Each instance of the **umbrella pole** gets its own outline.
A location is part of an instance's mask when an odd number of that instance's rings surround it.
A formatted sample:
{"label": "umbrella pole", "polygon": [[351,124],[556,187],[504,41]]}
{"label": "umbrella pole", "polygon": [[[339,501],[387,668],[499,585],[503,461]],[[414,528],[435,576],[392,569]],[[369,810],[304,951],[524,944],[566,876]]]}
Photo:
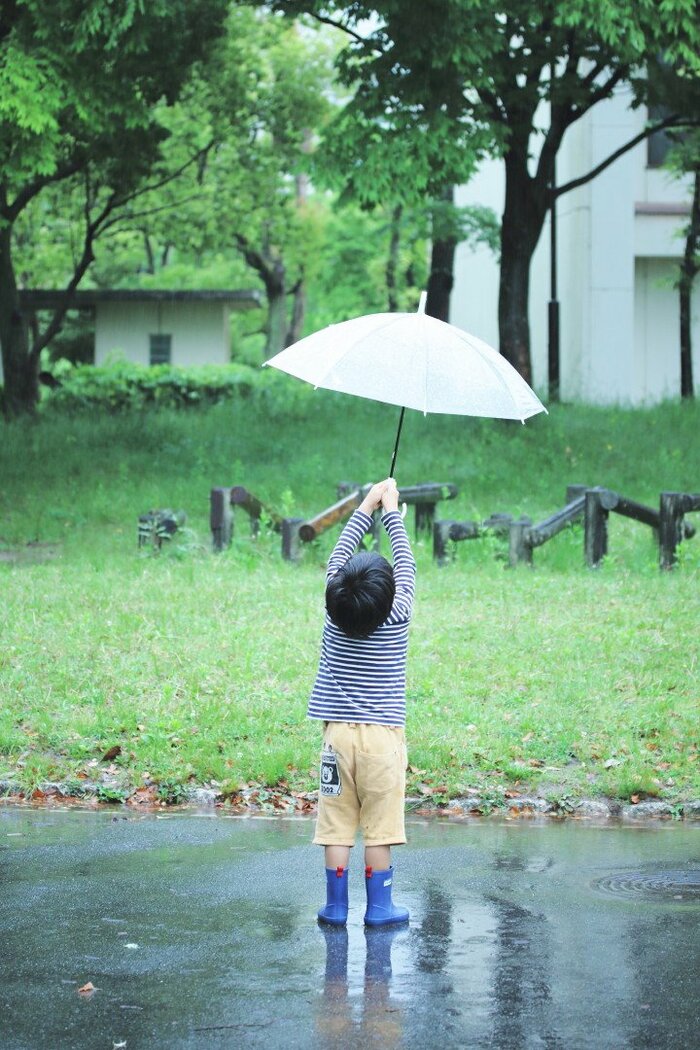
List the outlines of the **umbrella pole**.
{"label": "umbrella pole", "polygon": [[394,477],[395,464],[396,462],[400,439],[404,417],[405,411],[405,407],[402,407],[401,410],[398,427],[395,444],[392,457],[389,477]]}

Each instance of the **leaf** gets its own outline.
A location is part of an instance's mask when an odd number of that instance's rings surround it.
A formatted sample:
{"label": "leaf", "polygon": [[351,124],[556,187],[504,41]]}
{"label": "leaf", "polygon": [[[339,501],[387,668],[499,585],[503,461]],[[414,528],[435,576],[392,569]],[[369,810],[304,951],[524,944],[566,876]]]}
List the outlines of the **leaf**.
{"label": "leaf", "polygon": [[115,745],[107,750],[102,756],[102,761],[107,761],[109,762],[113,760],[122,753],[122,749],[121,745]]}
{"label": "leaf", "polygon": [[88,981],[88,982],[78,989],[78,993],[86,997],[90,997],[96,991],[96,987],[94,986],[92,982]]}

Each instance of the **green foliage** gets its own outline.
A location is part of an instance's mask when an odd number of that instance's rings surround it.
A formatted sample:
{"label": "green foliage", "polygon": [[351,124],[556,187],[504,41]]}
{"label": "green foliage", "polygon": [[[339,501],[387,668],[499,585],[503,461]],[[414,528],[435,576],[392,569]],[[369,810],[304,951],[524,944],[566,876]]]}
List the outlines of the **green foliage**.
{"label": "green foliage", "polygon": [[242,364],[180,368],[167,365],[145,366],[118,360],[103,366],[82,365],[77,367],[57,369],[61,385],[45,395],[43,406],[45,412],[78,412],[83,411],[124,412],[152,407],[181,409],[203,407],[233,400],[253,399],[258,406],[274,413],[298,414],[307,403],[311,389],[271,369],[263,370]]}

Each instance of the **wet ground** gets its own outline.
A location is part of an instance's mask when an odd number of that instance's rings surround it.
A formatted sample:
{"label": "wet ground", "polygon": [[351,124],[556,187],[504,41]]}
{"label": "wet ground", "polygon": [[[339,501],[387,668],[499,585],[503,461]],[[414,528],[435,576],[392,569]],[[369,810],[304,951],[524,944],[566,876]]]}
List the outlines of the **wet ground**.
{"label": "wet ground", "polygon": [[409,1048],[644,1048],[670,1050],[700,1047],[700,827],[666,824],[640,828],[528,822],[411,822],[409,846],[396,851],[395,899],[412,911],[409,927],[364,931],[364,890],[359,851],[351,871],[351,912],[347,930],[324,931],[314,922],[323,887],[321,851],[309,844],[312,825],[304,820],[233,818],[211,815],[0,809],[0,1047],[4,1050],[140,1050],[144,1048]]}

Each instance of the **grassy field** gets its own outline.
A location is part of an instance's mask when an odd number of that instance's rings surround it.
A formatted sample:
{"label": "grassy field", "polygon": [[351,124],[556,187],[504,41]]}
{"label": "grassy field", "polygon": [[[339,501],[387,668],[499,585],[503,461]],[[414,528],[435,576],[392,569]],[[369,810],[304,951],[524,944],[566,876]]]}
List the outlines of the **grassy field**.
{"label": "grassy field", "polygon": [[[186,786],[211,784],[233,795],[245,785],[304,792],[315,787],[318,726],[305,720],[305,704],[315,668],[322,621],[323,566],[337,529],[306,549],[300,565],[281,562],[279,537],[268,530],[253,541],[244,514],[237,517],[233,546],[221,556],[210,553],[209,492],[212,486],[243,484],[280,513],[306,517],[333,503],[338,480],[372,481],[387,474],[397,410],[311,390],[288,410],[281,404],[247,401],[191,412],[162,412],[93,418],[44,415],[36,422],[2,425],[0,453],[0,779],[20,783],[27,792],[48,780],[104,780],[103,798],[119,798],[144,785],[171,801],[181,797]],[[584,568],[582,528],[574,526],[534,553],[534,568],[506,568],[506,541],[489,536],[457,545],[451,565],[436,568],[427,537],[415,544],[420,577],[409,656],[408,725],[411,791],[442,799],[477,791],[485,805],[501,805],[510,791],[535,792],[557,801],[600,795],[623,799],[657,796],[675,803],[700,796],[698,765],[700,536],[683,545],[678,570],[661,574],[650,529],[611,515],[609,557],[597,571]],[[441,517],[481,520],[498,511],[540,519],[563,505],[567,484],[605,485],[654,506],[662,490],[700,491],[700,408],[668,404],[640,412],[563,406],[526,424],[409,415],[396,474],[400,483],[454,482],[460,497],[438,509]],[[187,511],[188,526],[161,555],[136,550],[137,517],[147,509],[166,506]]]}

